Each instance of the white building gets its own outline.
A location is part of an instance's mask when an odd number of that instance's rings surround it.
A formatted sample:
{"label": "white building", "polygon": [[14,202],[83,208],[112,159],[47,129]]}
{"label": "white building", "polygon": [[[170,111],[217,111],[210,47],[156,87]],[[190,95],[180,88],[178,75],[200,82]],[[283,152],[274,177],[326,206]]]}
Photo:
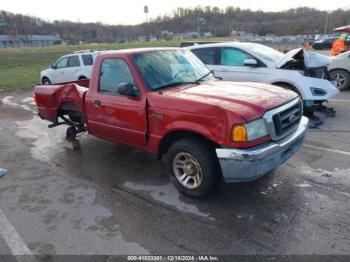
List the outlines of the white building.
{"label": "white building", "polygon": [[58,36],[56,35],[4,35],[0,35],[0,48],[6,48],[27,47],[40,47],[56,45],[61,45],[65,44],[65,41]]}

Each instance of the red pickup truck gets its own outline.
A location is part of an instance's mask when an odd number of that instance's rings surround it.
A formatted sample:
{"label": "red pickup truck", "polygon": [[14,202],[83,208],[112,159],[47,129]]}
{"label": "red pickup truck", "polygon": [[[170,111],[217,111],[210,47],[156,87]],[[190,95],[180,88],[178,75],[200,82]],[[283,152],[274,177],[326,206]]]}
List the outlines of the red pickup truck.
{"label": "red pickup truck", "polygon": [[157,154],[159,159],[166,154],[168,173],[180,191],[190,196],[201,197],[209,194],[217,186],[219,181],[238,182],[253,180],[277,168],[288,159],[302,146],[309,120],[303,116],[301,102],[295,93],[278,87],[255,83],[246,83],[226,82],[216,78],[212,74],[190,51],[174,48],[153,48],[149,49],[136,49],[102,52],[95,61],[91,81],[87,80],[48,86],[35,86],[34,95],[40,117],[52,122],[51,127],[68,123],[67,138],[74,139],[76,133],[86,131],[95,136],[108,140],[129,145],[138,149],[149,151]]}

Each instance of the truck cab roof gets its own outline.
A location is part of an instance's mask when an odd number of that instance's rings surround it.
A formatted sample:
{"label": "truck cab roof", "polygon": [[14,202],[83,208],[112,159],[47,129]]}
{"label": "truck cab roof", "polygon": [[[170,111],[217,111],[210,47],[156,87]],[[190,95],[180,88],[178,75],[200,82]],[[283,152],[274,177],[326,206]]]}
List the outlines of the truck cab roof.
{"label": "truck cab roof", "polygon": [[128,49],[110,50],[103,51],[102,50],[101,55],[120,54],[133,54],[140,53],[153,52],[160,51],[179,50],[183,50],[183,49],[176,47],[153,47],[149,48],[132,48]]}

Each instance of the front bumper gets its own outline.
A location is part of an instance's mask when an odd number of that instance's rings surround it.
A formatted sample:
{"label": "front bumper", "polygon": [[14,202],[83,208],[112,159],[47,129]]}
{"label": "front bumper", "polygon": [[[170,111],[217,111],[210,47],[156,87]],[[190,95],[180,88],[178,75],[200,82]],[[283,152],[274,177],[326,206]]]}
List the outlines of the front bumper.
{"label": "front bumper", "polygon": [[[305,101],[309,100],[310,101],[328,100],[339,94],[339,90],[338,89],[333,83],[328,80],[324,79],[303,76],[298,83],[300,87],[302,95],[303,100]],[[311,88],[311,87],[325,91],[327,93],[324,95],[316,95],[312,93]]]}
{"label": "front bumper", "polygon": [[254,180],[266,174],[271,171],[276,169],[297,152],[304,143],[305,136],[309,121],[307,117],[302,117],[298,127],[294,132],[287,137],[279,141],[270,142],[253,148],[245,149],[216,149],[217,156],[219,160],[224,180],[227,182],[242,182]]}

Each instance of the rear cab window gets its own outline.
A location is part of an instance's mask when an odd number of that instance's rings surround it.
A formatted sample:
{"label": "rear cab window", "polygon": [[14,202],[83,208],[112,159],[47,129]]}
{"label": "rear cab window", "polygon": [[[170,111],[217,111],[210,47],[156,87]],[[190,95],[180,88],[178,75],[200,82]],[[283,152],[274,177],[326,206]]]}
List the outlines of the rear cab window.
{"label": "rear cab window", "polygon": [[118,88],[120,84],[131,84],[135,87],[135,81],[133,76],[126,61],[120,58],[109,58],[102,61],[100,72],[99,88],[99,92],[107,94],[111,94],[118,95],[119,93]]}

